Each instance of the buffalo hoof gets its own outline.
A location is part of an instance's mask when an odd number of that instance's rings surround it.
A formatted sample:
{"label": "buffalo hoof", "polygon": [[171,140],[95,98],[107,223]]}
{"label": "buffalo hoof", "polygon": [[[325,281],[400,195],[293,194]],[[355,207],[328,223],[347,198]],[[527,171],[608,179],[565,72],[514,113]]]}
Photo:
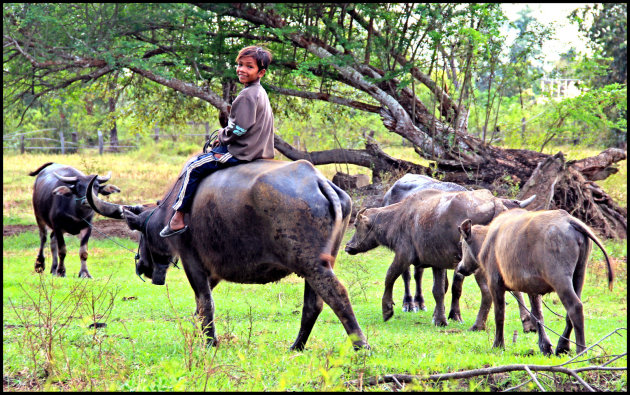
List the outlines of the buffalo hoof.
{"label": "buffalo hoof", "polygon": [[501,341],[495,340],[492,347],[495,348],[500,348],[504,349],[505,347],[504,343],[501,339]]}
{"label": "buffalo hoof", "polygon": [[66,277],[66,273],[65,269],[58,269],[54,271],[51,271],[52,274],[57,276],[60,277]]}
{"label": "buffalo hoof", "polygon": [[383,303],[382,307],[382,311],[384,322],[388,321],[394,314],[393,307],[393,303]]}
{"label": "buffalo hoof", "polygon": [[93,277],[88,273],[90,272],[84,271],[80,271],[78,275],[79,278],[88,278],[92,279]]}
{"label": "buffalo hoof", "polygon": [[469,327],[469,331],[485,331],[485,325],[481,325],[475,324],[470,328]]}
{"label": "buffalo hoof", "polygon": [[371,350],[371,348],[368,343],[364,341],[360,341],[360,342],[353,343],[353,348],[355,351],[366,350]]}
{"label": "buffalo hoof", "polygon": [[402,311],[405,312],[418,312],[419,310],[419,308],[417,304],[413,302],[408,302],[410,303],[403,303]]}
{"label": "buffalo hoof", "polygon": [[562,355],[563,354],[568,354],[570,353],[570,349],[569,347],[563,348],[557,347],[555,355],[558,356]]}
{"label": "buffalo hoof", "polygon": [[218,340],[213,337],[208,337],[206,342],[206,346],[209,347],[217,347],[219,343]]}
{"label": "buffalo hoof", "polygon": [[541,353],[545,356],[551,356],[553,353],[553,348],[551,344],[549,343],[542,343],[544,344],[539,344],[539,346]]}
{"label": "buffalo hoof", "polygon": [[36,261],[34,268],[34,270],[38,273],[42,273],[45,269],[45,265],[43,261]]}
{"label": "buffalo hoof", "polygon": [[432,320],[432,324],[433,324],[436,326],[441,327],[448,326],[448,324],[446,320],[444,319],[435,319],[435,316]]}
{"label": "buffalo hoof", "polygon": [[420,305],[419,303],[419,309],[423,311],[427,311],[427,307],[423,304],[425,303],[421,303]]}
{"label": "buffalo hoof", "polygon": [[556,355],[558,356],[562,354],[568,354],[570,351],[570,346],[569,341],[561,337],[559,341],[558,342],[556,350]]}
{"label": "buffalo hoof", "polygon": [[448,319],[454,320],[461,323],[463,322],[460,312],[451,311],[449,314]]}
{"label": "buffalo hoof", "polygon": [[531,317],[532,316],[527,316],[523,321],[522,319],[522,324],[524,333],[533,332],[537,332],[536,324],[534,322]]}

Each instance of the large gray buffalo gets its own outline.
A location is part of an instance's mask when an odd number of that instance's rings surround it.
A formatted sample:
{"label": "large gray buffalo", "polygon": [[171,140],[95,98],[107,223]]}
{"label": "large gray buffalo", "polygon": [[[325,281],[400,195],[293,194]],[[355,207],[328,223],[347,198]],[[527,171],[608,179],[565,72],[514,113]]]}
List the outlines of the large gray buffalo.
{"label": "large gray buffalo", "polygon": [[[460,234],[457,227],[465,218],[472,218],[474,223],[487,224],[498,214],[508,209],[527,206],[533,199],[522,201],[494,197],[490,191],[486,190],[447,192],[434,189],[427,189],[413,194],[397,203],[378,208],[363,209],[358,212],[355,221],[356,231],[344,250],[350,254],[365,252],[382,245],[396,252],[394,260],[387,272],[385,282],[385,289],[382,301],[383,318],[386,321],[394,315],[392,297],[393,285],[398,276],[411,265],[422,268],[431,267],[434,278],[432,291],[436,304],[433,314],[433,323],[438,326],[447,326],[447,321],[444,309],[444,299],[447,269],[455,269],[461,258]],[[476,279],[481,291],[482,297],[481,305],[475,322],[470,330],[483,330],[492,301],[487,289],[484,275],[476,274]],[[453,295],[449,317],[462,322],[459,304],[462,279],[454,279]],[[521,309],[521,317],[525,331],[535,331],[535,327],[525,309]]]}
{"label": "large gray buffalo", "polygon": [[[43,272],[45,268],[45,260],[43,252],[47,237],[47,227],[52,229],[50,236],[52,259],[51,273],[65,278],[66,272],[64,261],[66,254],[66,247],[63,232],[80,236],[80,254],[81,266],[78,277],[92,278],[87,268],[87,246],[91,231],[91,224],[94,213],[86,201],[86,194],[89,182],[94,176],[88,176],[73,167],[49,162],[28,174],[36,177],[34,184],[32,201],[36,220],[40,235],[40,248],[34,267],[36,272]],[[110,180],[111,172],[105,177],[96,177],[92,186],[94,192],[106,195],[121,191],[118,187],[111,185],[100,185]]]}
{"label": "large gray buffalo", "polygon": [[[395,182],[389,190],[385,194],[383,200],[383,206],[390,205],[401,201],[408,196],[417,192],[428,189],[435,189],[443,191],[466,191],[466,188],[457,184],[449,182],[443,182],[424,175],[408,173]],[[403,271],[402,276],[404,284],[404,293],[402,307],[403,312],[416,312],[420,309],[426,311],[422,290],[422,278],[424,269],[420,267],[415,266],[414,273],[414,278],[416,286],[415,296],[411,297],[410,284],[410,269],[408,268]],[[454,279],[453,290],[462,286],[454,282],[464,278],[462,276],[458,276]],[[449,281],[446,278],[445,292]]]}
{"label": "large gray buffalo", "polygon": [[587,261],[592,249],[591,239],[603,251],[607,266],[609,287],[612,291],[613,273],[608,255],[601,243],[589,227],[563,210],[548,210],[532,212],[516,209],[498,215],[488,226],[476,225],[469,219],[463,221],[459,227],[462,237],[462,259],[457,268],[457,272],[467,276],[479,267],[483,268],[486,275],[489,289],[493,299],[496,327],[493,347],[504,347],[504,298],[506,290],[528,292],[534,318],[538,320],[539,348],[543,354],[549,355],[553,352],[551,343],[544,330],[541,300],[541,295],[555,291],[567,311],[565,329],[557,345],[556,354],[568,352],[570,334],[574,326],[578,354],[585,349],[583,306],[580,299],[585,277]]}
{"label": "large gray buffalo", "polygon": [[160,238],[159,233],[173,214],[172,205],[181,184],[181,176],[157,208],[115,205],[102,201],[95,195],[88,195],[88,200],[97,212],[109,217],[125,219],[130,229],[142,232],[136,272],[152,279],[153,284],[164,285],[166,270],[174,256],[180,256],[187,277],[195,293],[197,312],[202,318],[202,324],[210,344],[216,344],[212,290],[222,280],[238,283],[269,283],[293,273],[305,278],[304,303],[300,331],[291,349],[303,349],[325,301],[337,315],[356,348],[369,347],[356,319],[345,288],[333,273],[334,262],[345,230],[348,224],[352,204],[349,195],[330,182],[309,162],[302,160],[291,162],[271,160],[257,160],[252,162],[220,170],[207,177],[200,183],[193,202],[191,212],[184,217],[190,230],[173,238]]}

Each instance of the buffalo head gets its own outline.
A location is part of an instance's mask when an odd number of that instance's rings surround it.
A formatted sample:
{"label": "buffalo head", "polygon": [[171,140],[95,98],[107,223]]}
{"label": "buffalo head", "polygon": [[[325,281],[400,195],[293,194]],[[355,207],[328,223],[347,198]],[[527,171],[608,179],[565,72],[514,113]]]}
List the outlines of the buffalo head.
{"label": "buffalo head", "polygon": [[366,210],[372,210],[364,208],[357,213],[354,224],[355,232],[350,241],[346,244],[345,251],[353,256],[358,253],[365,252],[377,247],[379,244],[376,237],[376,233],[372,231],[374,224],[367,214]]}
{"label": "buffalo head", "polygon": [[159,231],[164,225],[164,212],[159,210],[159,206],[127,205],[119,205],[100,200],[91,185],[96,181],[96,175],[90,182],[88,188],[87,201],[94,211],[109,218],[124,219],[131,230],[138,230],[141,234],[138,256],[136,258],[136,274],[141,277],[143,275],[151,280],[154,285],[164,285],[166,272],[168,267],[172,260],[172,255],[166,242],[158,236]]}
{"label": "buffalo head", "polygon": [[[53,175],[62,183],[53,190],[53,195],[61,195],[69,197],[74,196],[75,199],[78,205],[89,209],[89,205],[86,200],[87,191],[90,180],[89,176],[80,175],[68,176],[62,175],[54,171]],[[120,192],[119,188],[110,184],[100,184],[107,182],[111,177],[111,170],[107,176],[94,176],[95,181],[91,187],[93,188],[95,193],[100,193],[104,195]]]}
{"label": "buffalo head", "polygon": [[466,276],[468,276],[475,272],[479,267],[479,263],[478,258],[480,249],[486,235],[488,227],[481,225],[473,225],[471,219],[466,219],[457,227],[461,235],[462,257],[456,268],[456,273]]}

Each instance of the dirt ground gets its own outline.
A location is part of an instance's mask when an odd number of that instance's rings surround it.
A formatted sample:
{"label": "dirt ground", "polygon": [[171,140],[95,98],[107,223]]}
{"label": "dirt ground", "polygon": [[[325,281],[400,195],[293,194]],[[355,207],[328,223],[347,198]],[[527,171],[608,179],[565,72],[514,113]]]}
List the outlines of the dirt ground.
{"label": "dirt ground", "polygon": [[[93,223],[93,229],[90,238],[101,239],[108,237],[112,237],[129,238],[138,241],[139,237],[137,232],[130,230],[126,224],[126,222],[121,220],[103,219]],[[10,236],[19,233],[29,231],[37,232],[39,228],[35,225],[5,225],[3,228],[3,237]]]}

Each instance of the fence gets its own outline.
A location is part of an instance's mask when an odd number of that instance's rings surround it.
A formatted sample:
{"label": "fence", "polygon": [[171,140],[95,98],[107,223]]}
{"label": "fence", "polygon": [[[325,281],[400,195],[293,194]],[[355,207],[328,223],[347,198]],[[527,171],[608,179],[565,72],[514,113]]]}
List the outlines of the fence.
{"label": "fence", "polygon": [[[17,149],[22,154],[29,150],[57,150],[62,154],[76,153],[80,149],[98,149],[99,154],[103,154],[105,150],[115,152],[123,150],[136,149],[140,146],[140,137],[137,133],[134,139],[120,140],[114,145],[105,143],[103,134],[99,129],[97,132],[97,145],[81,144],[80,145],[77,132],[71,132],[69,141],[60,129],[58,133],[59,138],[43,137],[26,137],[34,134],[58,130],[54,128],[18,133],[3,137],[3,151]],[[158,126],[153,129],[152,139],[157,143],[162,138],[170,138],[175,142],[181,137],[191,137],[204,136],[203,142],[209,139],[210,131],[209,123],[187,122],[188,125],[194,126],[205,126],[205,133],[197,133],[163,134]],[[51,145],[45,145],[48,141]]]}

